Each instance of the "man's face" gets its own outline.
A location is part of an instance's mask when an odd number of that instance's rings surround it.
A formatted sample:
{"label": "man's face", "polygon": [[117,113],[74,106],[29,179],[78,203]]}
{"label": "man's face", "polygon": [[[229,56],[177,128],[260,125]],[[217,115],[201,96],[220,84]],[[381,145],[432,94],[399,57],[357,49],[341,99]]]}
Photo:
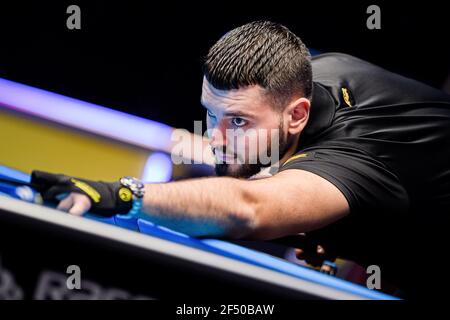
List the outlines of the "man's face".
{"label": "man's face", "polygon": [[207,110],[207,124],[211,147],[214,153],[216,162],[216,173],[221,176],[230,176],[242,178],[248,178],[260,171],[262,167],[270,166],[274,159],[281,159],[288,147],[288,138],[284,128],[282,113],[272,107],[269,100],[264,94],[264,89],[258,86],[252,86],[236,90],[219,90],[215,88],[204,78],[203,82],[201,103]]}

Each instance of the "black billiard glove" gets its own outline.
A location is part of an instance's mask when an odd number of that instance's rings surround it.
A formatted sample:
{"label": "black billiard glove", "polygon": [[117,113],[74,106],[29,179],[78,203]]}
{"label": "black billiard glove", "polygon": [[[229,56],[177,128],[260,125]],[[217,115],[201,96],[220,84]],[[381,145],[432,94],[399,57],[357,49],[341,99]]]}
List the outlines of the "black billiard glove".
{"label": "black billiard glove", "polygon": [[34,170],[31,176],[31,183],[36,190],[41,193],[43,200],[56,203],[59,202],[58,196],[74,192],[84,194],[91,200],[91,206],[90,212],[103,216],[110,217],[119,214],[126,214],[132,209],[133,201],[133,194],[130,188],[125,187],[120,181],[114,182],[92,181],[59,174],[55,174]]}

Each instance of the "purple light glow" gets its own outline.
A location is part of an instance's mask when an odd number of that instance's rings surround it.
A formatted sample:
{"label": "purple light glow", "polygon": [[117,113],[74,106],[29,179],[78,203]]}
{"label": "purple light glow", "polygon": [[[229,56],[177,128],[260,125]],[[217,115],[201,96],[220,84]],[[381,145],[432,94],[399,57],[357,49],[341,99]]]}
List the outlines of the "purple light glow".
{"label": "purple light glow", "polygon": [[159,152],[155,152],[149,156],[145,165],[143,174],[142,175],[141,180],[145,182],[152,183],[158,183],[167,182],[171,180],[172,174],[172,160],[169,154]]}
{"label": "purple light glow", "polygon": [[170,153],[171,137],[173,128],[167,125],[114,110],[90,103],[47,91],[0,78],[0,107],[11,109],[65,125],[149,149],[164,151]]}

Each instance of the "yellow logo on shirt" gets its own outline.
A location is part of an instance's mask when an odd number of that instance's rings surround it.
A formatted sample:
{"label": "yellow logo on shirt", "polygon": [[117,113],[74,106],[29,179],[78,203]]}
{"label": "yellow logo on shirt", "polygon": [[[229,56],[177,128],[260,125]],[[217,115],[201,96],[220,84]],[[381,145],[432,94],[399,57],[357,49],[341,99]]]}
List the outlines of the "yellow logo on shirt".
{"label": "yellow logo on shirt", "polygon": [[299,158],[303,158],[308,156],[308,154],[306,153],[300,153],[302,154],[295,155],[288,159],[283,165],[284,165],[291,161]]}
{"label": "yellow logo on shirt", "polygon": [[349,107],[352,107],[352,105],[349,92],[347,88],[344,87],[342,88],[341,89],[344,101]]}

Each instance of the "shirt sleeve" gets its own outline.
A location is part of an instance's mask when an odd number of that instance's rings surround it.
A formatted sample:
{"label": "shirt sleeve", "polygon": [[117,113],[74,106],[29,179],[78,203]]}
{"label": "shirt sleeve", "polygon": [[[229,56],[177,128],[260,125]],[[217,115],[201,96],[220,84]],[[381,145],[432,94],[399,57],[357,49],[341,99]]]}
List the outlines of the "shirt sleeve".
{"label": "shirt sleeve", "polygon": [[359,214],[379,213],[383,214],[392,213],[399,214],[407,212],[409,205],[409,198],[406,191],[395,174],[385,165],[374,157],[358,149],[351,147],[343,147],[312,148],[306,149],[298,153],[289,159],[281,166],[279,171],[294,169],[301,169],[318,175],[332,183],[340,190],[347,200],[350,208],[350,215]]}

